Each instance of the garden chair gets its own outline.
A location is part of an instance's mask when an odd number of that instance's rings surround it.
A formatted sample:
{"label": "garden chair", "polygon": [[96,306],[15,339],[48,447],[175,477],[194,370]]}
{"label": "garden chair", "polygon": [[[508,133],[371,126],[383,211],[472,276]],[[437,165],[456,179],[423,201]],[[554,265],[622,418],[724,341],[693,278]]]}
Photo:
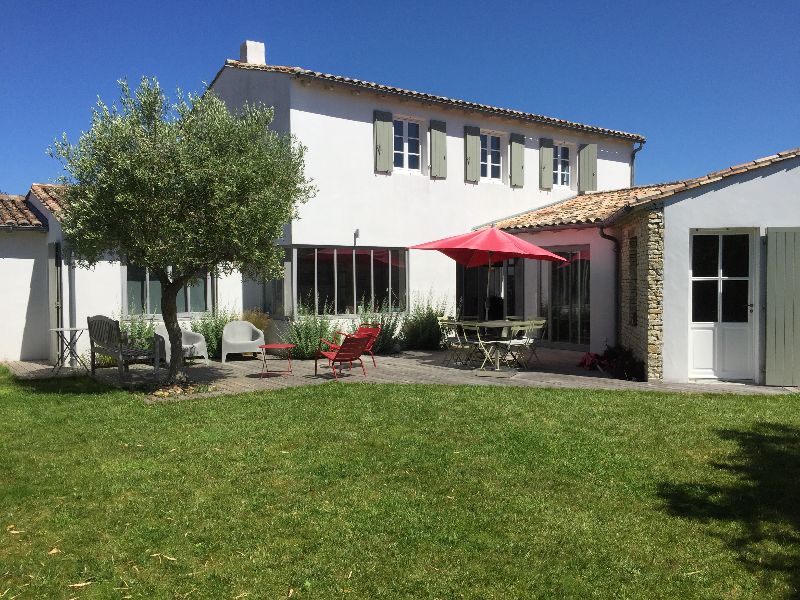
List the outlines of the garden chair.
{"label": "garden chair", "polygon": [[350,334],[341,331],[337,331],[336,334],[340,335],[343,339],[350,335],[365,337],[370,338],[365,349],[365,353],[369,354],[372,358],[374,367],[377,368],[377,366],[373,351],[374,346],[382,329],[380,324],[373,324],[361,323],[354,333]]}
{"label": "garden chair", "polygon": [[[323,338],[320,338],[317,354],[315,358],[315,377],[318,373],[318,360],[321,358],[326,358],[336,380],[338,381],[338,376],[336,372],[336,363],[339,363],[340,369],[345,362],[349,364],[350,371],[352,368],[352,363],[357,360],[361,365],[364,377],[366,377],[366,370],[363,361],[361,357],[370,338],[364,336],[346,335],[341,344],[337,345],[330,341]],[[323,350],[323,345],[329,348],[328,350]]]}
{"label": "garden chair", "polygon": [[458,323],[451,320],[441,320],[440,324],[443,334],[443,340],[446,351],[446,354],[442,364],[446,366],[452,363],[459,364],[465,364],[466,355],[472,350],[472,346],[463,340],[458,330]]}
{"label": "garden chair", "polygon": [[536,320],[524,321],[510,327],[510,334],[509,339],[496,341],[497,351],[501,352],[501,360],[507,364],[517,366],[522,369],[529,368],[530,360],[535,357],[538,361],[535,344],[541,338],[546,322],[543,318]]}
{"label": "garden chair", "polygon": [[[207,345],[205,338],[202,334],[182,329],[182,349],[184,358],[196,357],[200,357],[204,358],[206,366],[209,363]],[[165,363],[169,364],[171,359],[171,346],[167,330],[164,324],[159,323],[155,327],[156,342],[160,344]]]}
{"label": "garden chair", "polygon": [[119,371],[119,382],[123,383],[124,373],[128,371],[129,365],[135,362],[146,363],[153,361],[155,375],[158,376],[159,354],[158,344],[154,349],[144,349],[130,345],[126,335],[121,332],[119,322],[101,315],[87,317],[87,326],[90,342],[90,360],[91,374],[95,375],[96,365],[96,355],[99,354],[115,358]]}
{"label": "garden chair", "polygon": [[263,332],[247,321],[238,320],[227,323],[223,329],[222,342],[222,363],[226,362],[227,355],[231,353],[252,353],[256,354],[260,353],[260,346],[265,343]]}
{"label": "garden chair", "polygon": [[465,364],[467,364],[474,359],[479,360],[483,359],[479,368],[483,369],[487,362],[494,363],[494,347],[493,342],[486,340],[481,334],[481,328],[477,324],[469,323],[461,323],[461,327],[464,335],[464,341],[470,349]]}

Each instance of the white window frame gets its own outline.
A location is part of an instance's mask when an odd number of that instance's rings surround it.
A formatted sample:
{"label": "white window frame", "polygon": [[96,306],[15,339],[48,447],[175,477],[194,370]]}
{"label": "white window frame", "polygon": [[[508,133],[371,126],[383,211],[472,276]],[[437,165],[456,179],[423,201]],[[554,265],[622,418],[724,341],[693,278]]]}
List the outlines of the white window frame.
{"label": "white window frame", "polygon": [[[554,177],[553,187],[572,188],[574,179],[573,175],[575,170],[574,166],[575,153],[575,147],[571,144],[560,142],[554,142],[553,147],[553,157],[554,163],[557,159],[557,169],[555,165],[550,169]],[[561,175],[564,174],[563,167],[563,159],[561,156],[561,149],[566,149],[569,154],[567,161],[568,170],[567,175],[568,184],[561,184]]]}
{"label": "white window frame", "polygon": [[[479,153],[480,181],[498,184],[502,184],[504,180],[505,156],[504,158],[505,141],[506,135],[500,132],[489,130],[481,130],[479,140]],[[498,152],[499,158],[499,177],[496,178],[491,176],[491,167],[495,165],[491,160],[491,138],[497,138],[499,148]],[[484,137],[486,138],[486,161],[482,161],[483,145],[482,145]],[[482,172],[484,165],[486,166],[486,177]]]}
{"label": "white window frame", "polygon": [[[425,155],[425,149],[427,142],[427,135],[426,130],[421,120],[413,117],[401,115],[394,115],[392,125],[392,159],[393,169],[399,173],[414,174],[423,174]],[[409,138],[408,131],[410,122],[417,125],[419,129],[418,133],[419,149],[418,157],[419,163],[418,168],[408,168],[408,157],[414,155],[409,153]],[[397,122],[402,123],[403,132],[402,133],[403,147],[402,152],[403,162],[402,167],[395,164],[395,156],[401,152],[395,149],[395,141],[396,135],[394,127]]]}

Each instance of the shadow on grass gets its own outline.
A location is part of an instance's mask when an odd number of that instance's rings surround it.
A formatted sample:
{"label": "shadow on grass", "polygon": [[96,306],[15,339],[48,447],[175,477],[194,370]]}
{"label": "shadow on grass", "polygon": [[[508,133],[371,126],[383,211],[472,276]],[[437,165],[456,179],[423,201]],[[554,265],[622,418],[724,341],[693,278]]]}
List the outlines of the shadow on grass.
{"label": "shadow on grass", "polygon": [[81,395],[104,394],[115,390],[115,388],[87,376],[79,376],[75,377],[67,377],[43,379],[14,379],[12,384],[27,393],[36,394]]}
{"label": "shadow on grass", "polygon": [[658,493],[665,502],[667,510],[672,515],[695,520],[710,526],[736,523],[735,532],[718,534],[730,548],[737,553],[742,564],[750,571],[782,579],[789,588],[786,598],[800,599],[800,429],[780,424],[759,423],[749,430],[724,430],[717,432],[721,439],[735,442],[738,447],[729,463],[712,463],[712,467],[734,475],[737,481],[727,484],[714,484],[662,483]]}

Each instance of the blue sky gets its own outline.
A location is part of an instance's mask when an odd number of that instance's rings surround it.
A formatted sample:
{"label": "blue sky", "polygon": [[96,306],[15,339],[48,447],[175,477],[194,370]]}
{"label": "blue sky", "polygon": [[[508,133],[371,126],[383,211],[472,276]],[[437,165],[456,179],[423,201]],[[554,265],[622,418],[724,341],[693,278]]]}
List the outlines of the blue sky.
{"label": "blue sky", "polygon": [[125,77],[135,83],[143,75],[155,75],[166,89],[202,90],[227,58],[237,58],[239,43],[246,38],[266,42],[268,63],[293,65],[644,134],[649,140],[637,159],[637,183],[647,183],[691,177],[800,145],[800,3],[796,2],[564,2],[412,1],[402,2],[154,2],[32,1],[3,3],[0,56],[0,191],[23,194],[32,182],[53,181],[60,173],[60,166],[44,151],[64,131],[73,141],[88,126],[91,107],[98,96],[111,102],[118,97],[117,79]]}

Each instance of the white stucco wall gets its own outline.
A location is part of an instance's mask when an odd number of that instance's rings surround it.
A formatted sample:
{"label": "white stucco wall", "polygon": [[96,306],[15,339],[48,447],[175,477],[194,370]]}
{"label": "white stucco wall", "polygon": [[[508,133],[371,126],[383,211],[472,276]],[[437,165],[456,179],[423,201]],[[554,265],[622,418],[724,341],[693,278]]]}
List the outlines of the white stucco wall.
{"label": "white stucco wall", "polygon": [[[91,269],[76,267],[75,272],[75,317],[76,327],[87,328],[87,316],[103,315],[118,319],[122,311],[122,288],[121,267],[119,262],[113,261],[101,261]],[[89,343],[88,332],[84,332],[78,343],[79,354],[88,353],[89,349]],[[64,291],[65,302],[68,310],[69,291],[66,285]],[[64,323],[68,324],[68,313],[65,308]],[[67,266],[65,262],[63,273],[67,274]]]}
{"label": "white stucco wall", "polygon": [[40,232],[0,231],[0,313],[3,325],[0,335],[0,360],[47,359],[49,345],[48,291],[47,286],[47,250],[46,233]]}
{"label": "white stucco wall", "polygon": [[229,310],[239,313],[245,308],[251,307],[243,307],[243,281],[242,276],[238,271],[227,275],[221,274],[217,281],[217,306],[221,309]]}
{"label": "white stucco wall", "polygon": [[[722,181],[677,196],[666,204],[664,209],[665,231],[664,262],[664,380],[669,381],[686,381],[688,376],[690,304],[690,233],[692,229],[757,228],[763,238],[767,227],[800,227],[800,159],[792,159],[754,172],[731,177]],[[757,379],[763,381],[764,357],[763,353],[764,301],[765,278],[763,271],[764,257],[763,244],[759,243],[756,250],[757,282],[754,311],[757,340],[755,347],[758,362]]]}
{"label": "white stucco wall", "polygon": [[[560,246],[589,245],[590,257],[590,352],[602,353],[607,345],[612,346],[616,343],[615,320],[615,261],[614,246],[611,242],[600,237],[598,229],[594,228],[568,230],[546,231],[535,233],[522,233],[518,236],[539,246],[555,250]],[[537,314],[539,302],[536,286],[535,261],[528,261],[526,265],[525,280],[525,317],[542,316]]]}

